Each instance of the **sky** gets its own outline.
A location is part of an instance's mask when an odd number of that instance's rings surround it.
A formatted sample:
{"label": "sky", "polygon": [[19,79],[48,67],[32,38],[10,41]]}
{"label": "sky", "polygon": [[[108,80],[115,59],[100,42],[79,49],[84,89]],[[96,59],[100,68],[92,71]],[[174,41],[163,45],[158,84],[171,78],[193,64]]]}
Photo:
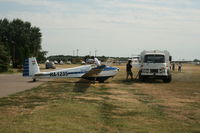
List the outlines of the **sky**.
{"label": "sky", "polygon": [[17,18],[31,22],[32,26],[36,26],[41,29],[42,37],[42,49],[48,51],[48,55],[73,55],[73,50],[76,54],[77,49],[79,49],[78,55],[86,55],[90,54],[94,55],[95,51],[98,56],[103,56],[130,57],[139,53],[144,50],[168,50],[176,61],[184,59],[187,60],[200,59],[200,0],[0,0],[0,19],[7,18],[10,20]]}

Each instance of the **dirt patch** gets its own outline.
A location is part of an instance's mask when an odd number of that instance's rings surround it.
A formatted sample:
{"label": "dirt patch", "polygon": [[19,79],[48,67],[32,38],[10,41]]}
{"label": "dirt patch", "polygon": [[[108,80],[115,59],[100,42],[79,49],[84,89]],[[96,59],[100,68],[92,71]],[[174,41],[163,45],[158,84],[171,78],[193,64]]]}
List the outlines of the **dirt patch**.
{"label": "dirt patch", "polygon": [[140,102],[136,99],[125,96],[118,96],[120,95],[116,96],[111,95],[109,96],[108,97],[113,100],[117,100],[121,102],[125,102],[136,103],[138,104]]}
{"label": "dirt patch", "polygon": [[86,100],[87,100],[91,101],[89,100],[95,101],[93,100],[98,101],[102,101],[103,99],[99,97],[91,97],[79,96],[75,96],[74,98]]}
{"label": "dirt patch", "polygon": [[111,99],[116,100],[123,102],[140,103],[139,102],[135,97],[134,99],[134,95],[129,92],[125,90],[118,90],[112,89],[107,91],[113,95],[111,95],[107,96]]}

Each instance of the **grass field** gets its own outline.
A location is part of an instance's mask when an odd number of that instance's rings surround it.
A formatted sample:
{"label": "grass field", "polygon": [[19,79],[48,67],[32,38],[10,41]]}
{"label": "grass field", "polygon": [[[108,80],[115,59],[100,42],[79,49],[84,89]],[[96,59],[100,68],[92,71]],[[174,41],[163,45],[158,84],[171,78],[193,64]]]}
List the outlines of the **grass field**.
{"label": "grass field", "polygon": [[92,84],[82,80],[76,79],[61,79],[50,81],[30,90],[12,95],[8,97],[0,98],[0,133],[64,133],[62,132],[70,133],[107,133],[105,132],[114,133],[200,133],[200,66],[190,65],[183,65],[183,72],[173,72],[173,82],[166,84],[159,80],[142,83],[137,80],[131,81],[125,81],[125,66],[116,66],[121,69],[117,76],[103,84]]}

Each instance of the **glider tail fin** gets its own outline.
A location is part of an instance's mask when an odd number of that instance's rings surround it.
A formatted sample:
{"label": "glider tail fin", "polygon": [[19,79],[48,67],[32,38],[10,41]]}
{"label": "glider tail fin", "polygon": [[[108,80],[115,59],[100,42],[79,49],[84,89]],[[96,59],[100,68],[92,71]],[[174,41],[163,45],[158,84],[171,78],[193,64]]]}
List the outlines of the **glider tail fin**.
{"label": "glider tail fin", "polygon": [[32,58],[25,59],[23,70],[23,76],[29,76],[27,77],[34,76],[34,74],[40,72],[39,65],[38,67],[37,61],[35,57],[30,57]]}

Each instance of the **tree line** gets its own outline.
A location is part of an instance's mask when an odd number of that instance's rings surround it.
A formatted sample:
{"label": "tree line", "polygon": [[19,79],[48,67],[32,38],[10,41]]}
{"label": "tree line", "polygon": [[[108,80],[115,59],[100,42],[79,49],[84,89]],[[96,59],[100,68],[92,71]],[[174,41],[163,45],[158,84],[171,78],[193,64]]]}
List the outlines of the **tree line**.
{"label": "tree line", "polygon": [[32,26],[30,22],[23,21],[19,19],[14,19],[11,21],[5,18],[4,19],[0,19],[0,71],[7,71],[8,69],[9,64],[11,63],[14,68],[22,66],[25,59],[32,56],[37,57],[39,61],[44,60],[47,53],[46,51],[42,51],[41,42],[42,34],[39,27],[33,26]]}

